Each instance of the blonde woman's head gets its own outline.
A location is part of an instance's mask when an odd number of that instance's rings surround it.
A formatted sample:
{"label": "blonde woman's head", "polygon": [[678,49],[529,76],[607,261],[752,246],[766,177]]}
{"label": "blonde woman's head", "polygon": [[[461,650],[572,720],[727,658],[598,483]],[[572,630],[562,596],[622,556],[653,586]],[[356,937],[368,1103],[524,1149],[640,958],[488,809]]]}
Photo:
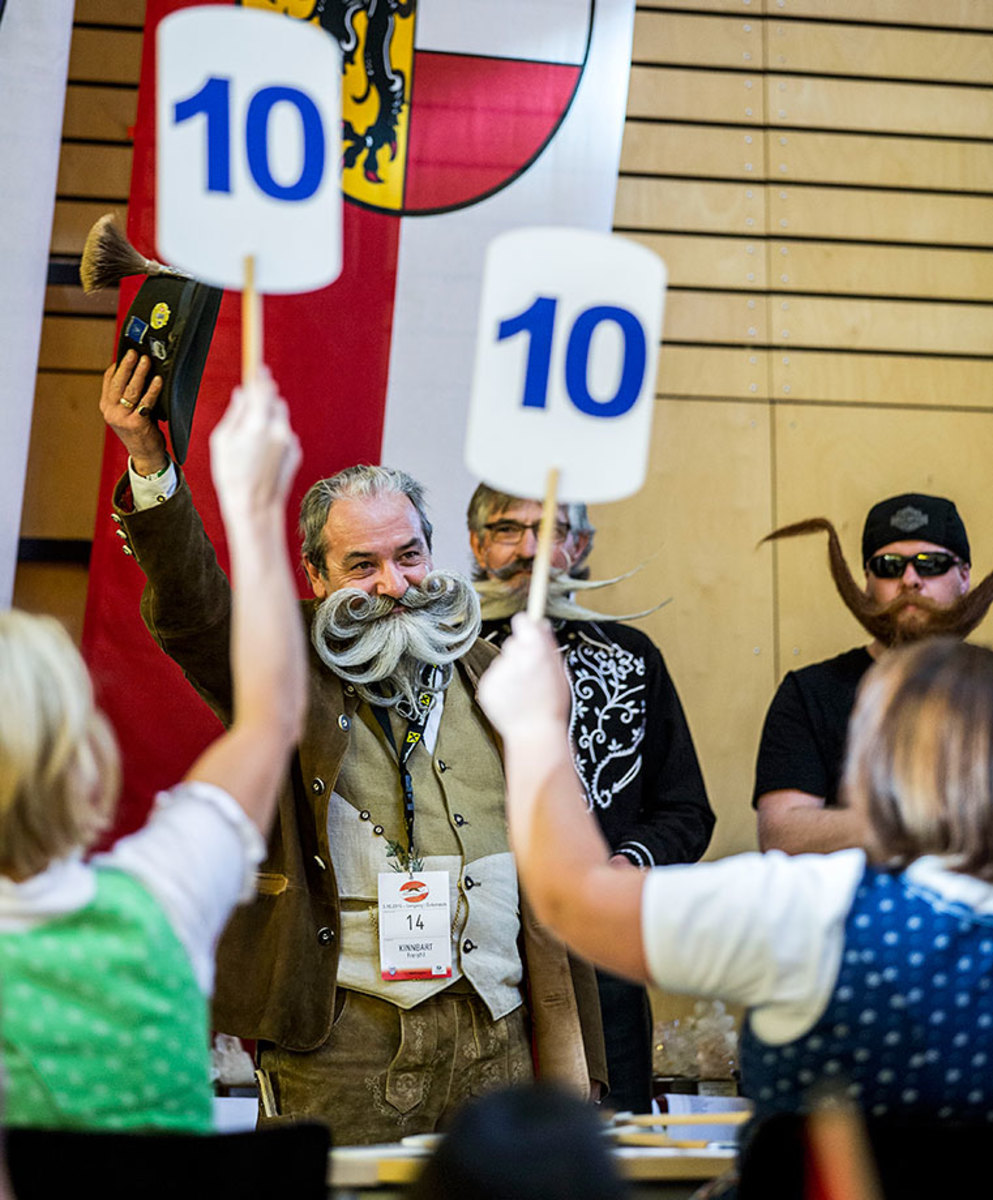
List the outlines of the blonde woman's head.
{"label": "blonde woman's head", "polygon": [[937,637],[887,652],[864,679],[852,717],[842,786],[848,803],[865,817],[870,830],[870,850],[882,863],[899,868],[925,854],[949,855],[956,870],[993,882],[993,651],[949,637]]}
{"label": "blonde woman's head", "polygon": [[117,799],[119,783],[119,754],[107,720],[95,707],[91,683],[85,665],[64,629],[52,618],[33,616],[14,610],[0,613],[0,874],[22,880],[42,871],[51,861],[92,845],[109,824]]}

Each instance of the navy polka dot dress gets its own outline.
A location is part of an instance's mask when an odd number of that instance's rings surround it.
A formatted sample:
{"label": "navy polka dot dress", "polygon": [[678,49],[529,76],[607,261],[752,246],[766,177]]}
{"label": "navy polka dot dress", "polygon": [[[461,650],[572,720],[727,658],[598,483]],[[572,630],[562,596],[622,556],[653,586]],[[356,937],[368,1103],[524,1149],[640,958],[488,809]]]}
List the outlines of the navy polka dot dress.
{"label": "navy polka dot dress", "polygon": [[917,1114],[944,1118],[993,1119],[993,917],[954,904],[898,875],[867,867],[847,919],[842,960],[836,983],[824,1013],[808,1033],[782,1046],[771,1046],[746,1028],[741,1045],[742,1090],[755,1101],[757,1116],[804,1107],[809,1089],[833,1084],[848,1094],[868,1115]]}

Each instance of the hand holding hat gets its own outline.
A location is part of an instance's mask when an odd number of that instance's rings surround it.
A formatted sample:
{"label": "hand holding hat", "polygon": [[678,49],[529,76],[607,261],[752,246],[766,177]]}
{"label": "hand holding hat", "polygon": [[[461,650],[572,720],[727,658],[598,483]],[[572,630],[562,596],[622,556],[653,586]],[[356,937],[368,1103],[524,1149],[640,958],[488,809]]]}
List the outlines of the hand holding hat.
{"label": "hand holding hat", "polygon": [[[138,274],[148,275],[124,318],[118,348],[118,363],[122,369],[132,354],[131,365],[114,402],[126,411],[132,411],[152,424],[160,420],[168,423],[174,458],[181,463],[186,459],[197,394],[221,300],[222,290],[210,287],[140,254],[118,228],[111,213],[97,220],[86,239],[80,267],[81,283],[87,293],[118,284],[123,277]],[[127,435],[143,432],[138,424],[129,425],[120,414],[109,413],[101,402],[101,408],[108,423],[128,445]],[[141,397],[138,369],[141,383],[149,374],[160,382],[153,394],[150,382],[147,397]]]}
{"label": "hand holding hat", "polygon": [[123,443],[138,474],[152,476],[166,466],[169,460],[164,436],[158,424],[152,419],[163,385],[162,377],[156,374],[147,382],[151,364],[147,356],[139,357],[135,350],[128,350],[119,363],[112,363],[104,373],[100,404],[100,411],[106,423]]}

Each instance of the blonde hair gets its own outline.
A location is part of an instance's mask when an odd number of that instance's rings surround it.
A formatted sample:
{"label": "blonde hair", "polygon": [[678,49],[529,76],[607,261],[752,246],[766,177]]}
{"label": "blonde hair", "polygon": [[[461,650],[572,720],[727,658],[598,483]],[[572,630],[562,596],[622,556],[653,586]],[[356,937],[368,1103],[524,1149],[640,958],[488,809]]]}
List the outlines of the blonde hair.
{"label": "blonde hair", "polygon": [[109,824],[118,796],[120,772],[118,750],[108,722],[95,706],[91,682],[86,667],[67,633],[55,620],[13,610],[0,613],[0,873],[21,881],[41,871],[54,859],[91,846]]}
{"label": "blonde hair", "polygon": [[885,865],[899,869],[924,854],[949,855],[953,869],[993,883],[993,651],[948,637],[937,637],[887,652],[863,679],[849,729],[849,743],[842,783],[847,802],[867,817],[873,855]]}

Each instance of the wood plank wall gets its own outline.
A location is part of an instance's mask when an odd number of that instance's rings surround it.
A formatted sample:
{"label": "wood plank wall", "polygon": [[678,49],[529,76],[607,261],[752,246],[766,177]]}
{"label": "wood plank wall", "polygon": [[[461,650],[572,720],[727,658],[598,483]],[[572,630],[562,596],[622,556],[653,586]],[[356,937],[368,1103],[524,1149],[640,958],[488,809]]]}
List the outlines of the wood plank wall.
{"label": "wood plank wall", "polygon": [[76,0],[50,261],[21,531],[21,557],[15,581],[14,603],[29,610],[55,613],[78,639],[81,632],[87,577],[86,565],[95,519],[104,430],[96,412],[102,371],[113,358],[117,289],[85,297],[78,283],[78,262],[86,234],[96,218],[113,209],[125,219],[131,167],[131,128],[135,119],[145,0]]}
{"label": "wood plank wall", "polygon": [[[756,542],[776,524],[818,513],[836,520],[853,564],[863,515],[873,500],[903,489],[931,490],[955,496],[970,527],[978,575],[993,566],[993,517],[985,503],[993,410],[993,0],[639,0],[616,218],[617,229],[661,251],[671,269],[651,470],[641,495],[595,512],[600,531],[593,569],[602,576],[647,560],[645,571],[602,597],[604,609],[633,612],[671,594],[674,602],[641,623],[663,647],[688,712],[719,818],[712,855],[752,846],[751,776],[760,723],[783,671],[855,645],[863,636],[833,593],[820,538],[757,550]],[[94,524],[102,430],[93,413],[102,369],[112,356],[115,297],[87,299],[70,283],[49,288],[22,534],[26,545],[51,558],[84,551]],[[92,220],[111,207],[125,213],[144,0],[78,0],[52,249],[54,277],[70,272]],[[86,567],[25,561],[17,574],[16,603],[56,613],[79,631]]]}
{"label": "wood plank wall", "polygon": [[[993,448],[993,0],[639,0],[626,128],[615,216],[616,229],[659,251],[670,271],[650,480],[637,498],[597,510],[596,574],[614,574],[648,558],[646,569],[609,596],[612,611],[636,611],[669,594],[673,603],[642,623],[663,648],[688,711],[719,820],[711,857],[753,845],[752,770],[761,721],[782,673],[868,640],[838,600],[828,575],[823,537],[756,549],[757,541],[776,525],[818,514],[833,518],[856,570],[862,520],[875,499],[910,489],[955,497],[971,532],[977,579],[993,567],[993,517],[985,500]],[[987,621],[976,637],[991,640],[993,625]]]}

